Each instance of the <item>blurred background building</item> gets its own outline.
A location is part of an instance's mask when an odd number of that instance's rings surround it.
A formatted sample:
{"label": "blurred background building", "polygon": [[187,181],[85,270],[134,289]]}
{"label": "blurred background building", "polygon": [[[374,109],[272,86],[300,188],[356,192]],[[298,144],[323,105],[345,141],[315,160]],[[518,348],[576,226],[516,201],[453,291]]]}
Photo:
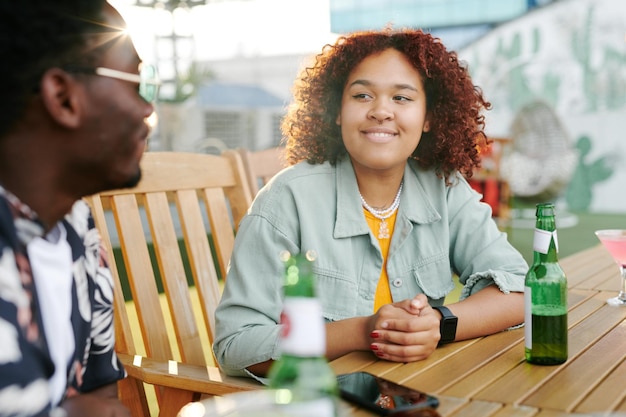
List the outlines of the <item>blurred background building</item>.
{"label": "blurred background building", "polygon": [[362,30],[383,28],[388,25],[398,28],[403,27],[421,28],[440,38],[449,48],[457,50],[465,46],[504,22],[512,20],[527,13],[534,8],[553,2],[555,0],[446,0],[442,1],[424,0],[400,0],[388,1],[366,0],[330,0],[330,19],[331,31],[335,33],[344,33]]}

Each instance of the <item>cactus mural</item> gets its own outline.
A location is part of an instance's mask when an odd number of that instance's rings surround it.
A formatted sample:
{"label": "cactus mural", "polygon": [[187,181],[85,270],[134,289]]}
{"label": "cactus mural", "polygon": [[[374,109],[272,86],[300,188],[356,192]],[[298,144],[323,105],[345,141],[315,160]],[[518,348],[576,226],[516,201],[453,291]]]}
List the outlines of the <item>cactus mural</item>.
{"label": "cactus mural", "polygon": [[626,1],[604,0],[561,0],[498,27],[482,38],[459,52],[460,58],[467,61],[475,83],[482,88],[494,108],[486,114],[488,133],[494,136],[511,137],[511,123],[524,106],[537,101],[549,104],[555,111],[569,135],[571,149],[579,154],[577,164],[567,189],[559,198],[573,210],[626,212],[626,201],[623,197],[622,184],[626,183],[626,163],[616,164],[615,160],[626,160],[626,143],[623,139],[623,133],[626,129]]}
{"label": "cactus mural", "polygon": [[571,181],[565,195],[568,208],[574,211],[587,211],[590,207],[593,196],[593,188],[596,183],[604,181],[612,176],[617,161],[610,155],[604,155],[590,162],[588,157],[592,147],[591,139],[587,136],[581,136],[576,143],[576,147],[578,151],[579,160]]}

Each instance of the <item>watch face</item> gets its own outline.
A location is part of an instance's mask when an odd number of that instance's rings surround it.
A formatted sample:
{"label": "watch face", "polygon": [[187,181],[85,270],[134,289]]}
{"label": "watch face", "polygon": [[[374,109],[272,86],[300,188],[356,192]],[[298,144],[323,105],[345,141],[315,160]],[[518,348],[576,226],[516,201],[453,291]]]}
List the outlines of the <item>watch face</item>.
{"label": "watch face", "polygon": [[442,315],[440,326],[440,332],[441,336],[439,344],[449,342],[454,341],[456,335],[456,331],[458,319],[448,308],[444,307],[436,307],[437,311],[438,309]]}
{"label": "watch face", "polygon": [[441,334],[443,341],[449,342],[454,340],[456,335],[456,329],[458,320],[457,317],[447,317],[442,320],[442,326],[443,326]]}

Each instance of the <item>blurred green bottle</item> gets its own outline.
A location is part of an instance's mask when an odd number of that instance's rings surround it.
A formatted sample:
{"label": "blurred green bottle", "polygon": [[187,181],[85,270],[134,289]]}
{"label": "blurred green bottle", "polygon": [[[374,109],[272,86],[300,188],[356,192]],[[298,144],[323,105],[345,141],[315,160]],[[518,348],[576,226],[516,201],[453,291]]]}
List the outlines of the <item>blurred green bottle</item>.
{"label": "blurred green bottle", "polygon": [[558,262],[558,241],[555,220],[555,208],[553,204],[538,204],[536,208],[536,224],[533,243],[534,251],[533,263],[528,272],[525,279],[525,358],[529,363],[544,365],[553,365],[565,362],[568,356],[567,283],[566,277]]}
{"label": "blurred green bottle", "polygon": [[281,320],[282,327],[280,343],[281,357],[273,363],[268,374],[271,388],[285,388],[290,390],[293,396],[288,406],[291,415],[299,417],[333,417],[338,415],[338,389],[336,377],[325,356],[326,342],[326,332],[320,301],[316,298],[314,274],[312,264],[316,256],[315,252],[309,251],[305,254],[291,255],[285,252],[281,255],[285,265],[284,305]]}

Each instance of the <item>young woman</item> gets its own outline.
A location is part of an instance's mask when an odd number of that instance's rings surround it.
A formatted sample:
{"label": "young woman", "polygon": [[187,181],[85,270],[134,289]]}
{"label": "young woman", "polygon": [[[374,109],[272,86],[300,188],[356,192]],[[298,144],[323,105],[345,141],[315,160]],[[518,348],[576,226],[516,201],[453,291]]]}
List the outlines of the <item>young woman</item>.
{"label": "young woman", "polygon": [[[250,211],[240,225],[222,300],[217,311],[215,353],[222,368],[230,374],[263,376],[277,355],[284,267],[278,255],[283,249],[295,253],[311,249],[319,253],[314,265],[327,331],[327,355],[330,360],[355,350],[368,350],[389,361],[408,362],[427,358],[440,343],[491,334],[523,322],[523,284],[527,266],[521,255],[512,247],[491,218],[491,210],[464,180],[479,163],[478,146],[486,142],[482,111],[490,105],[472,83],[467,70],[440,41],[418,30],[390,30],[356,33],[339,39],[333,46],[327,46],[295,84],[293,104],[283,122],[289,168],[277,175],[258,195]],[[446,296],[454,287],[454,273],[464,285],[460,301],[440,309]]]}

